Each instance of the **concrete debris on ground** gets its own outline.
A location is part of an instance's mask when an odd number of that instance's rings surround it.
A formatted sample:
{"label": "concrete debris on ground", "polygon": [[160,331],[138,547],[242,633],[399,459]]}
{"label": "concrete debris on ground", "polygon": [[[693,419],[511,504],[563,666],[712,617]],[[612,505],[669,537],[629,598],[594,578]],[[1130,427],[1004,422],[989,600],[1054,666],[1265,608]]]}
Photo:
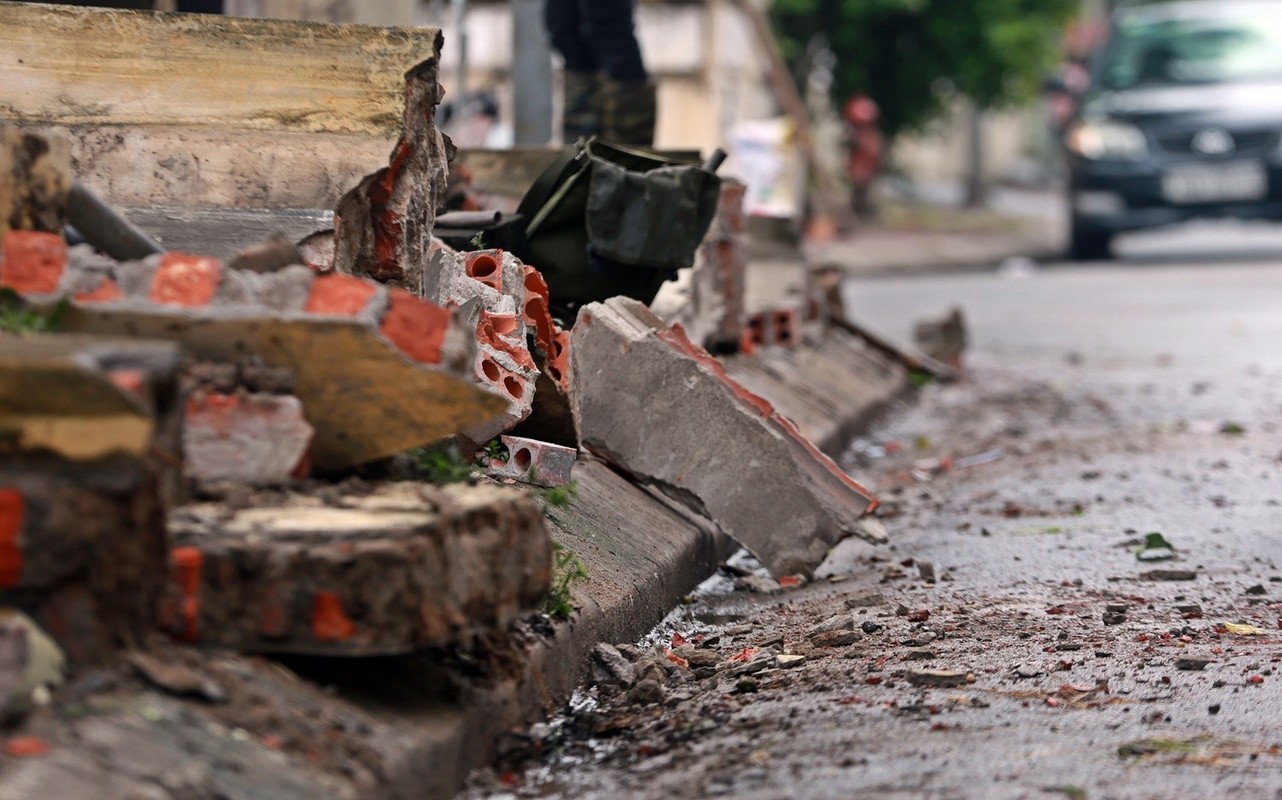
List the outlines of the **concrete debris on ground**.
{"label": "concrete debris on ground", "polygon": [[871,495],[800,435],[793,423],[775,413],[770,404],[729,378],[719,363],[687,339],[679,328],[670,328],[638,302],[618,297],[604,303],[584,306],[573,329],[570,349],[574,387],[572,405],[583,447],[708,516],[764,563],[774,576],[810,575],[834,544],[851,535],[885,541],[862,520],[876,505]]}
{"label": "concrete debris on ground", "polygon": [[423,297],[435,218],[446,183],[448,164],[453,155],[453,144],[434,126],[435,110],[444,93],[437,79],[438,57],[432,57],[409,69],[405,75],[406,91],[401,134],[390,156],[389,165],[366,177],[340,200],[335,211],[334,260],[329,266],[341,274],[353,274],[399,285],[415,296]]}
{"label": "concrete debris on ground", "polygon": [[402,482],[351,495],[335,494],[328,502],[311,494],[292,494],[280,499],[267,498],[230,513],[217,504],[185,505],[171,522],[170,578],[162,605],[161,626],[181,641],[244,651],[358,656],[404,654],[430,646],[471,646],[476,638],[513,622],[521,610],[536,606],[548,591],[551,579],[551,549],[538,504],[530,497],[493,486],[452,485],[436,489]]}
{"label": "concrete debris on ground", "polygon": [[[84,247],[75,247],[62,258],[45,260],[49,291],[36,298],[46,308],[67,297],[72,304],[60,321],[61,330],[115,336],[141,336],[178,341],[197,358],[227,363],[253,353],[268,367],[290,369],[306,421],[316,430],[309,452],[312,465],[324,470],[347,468],[453,435],[466,428],[502,416],[505,403],[472,377],[478,344],[458,315],[400,290],[350,276],[315,273],[299,264],[270,274],[229,271],[216,260],[170,253],[137,262],[116,263],[98,257]],[[0,285],[18,262],[7,258],[0,266]],[[56,238],[54,234],[13,233],[5,241],[40,236]],[[227,465],[213,465],[214,473],[228,469]]]}
{"label": "concrete debris on ground", "polygon": [[507,451],[507,460],[490,462],[489,476],[501,479],[512,479],[547,487],[560,487],[570,483],[573,468],[578,456],[577,449],[520,437],[503,435],[500,440]]}
{"label": "concrete debris on ground", "polygon": [[[644,631],[732,550],[728,532],[764,561],[776,578],[746,574],[764,593],[803,585],[830,548],[847,535],[885,542],[872,497],[768,402],[730,377],[719,361],[637,302],[619,298],[585,308],[573,333],[559,328],[539,269],[498,250],[457,252],[432,235],[454,147],[433,123],[441,95],[436,54],[406,71],[402,128],[387,163],[339,199],[332,230],[264,240],[227,259],[174,251],[118,260],[64,239],[71,150],[55,136],[0,126],[0,286],[19,295],[15,326],[59,332],[0,336],[0,716],[19,731],[2,746],[15,763],[0,776],[0,796],[150,796],[156,787],[179,796],[444,797],[456,791],[467,768],[492,754],[494,734],[561,701],[590,667],[604,691],[635,714],[682,699],[695,682],[725,682],[734,693],[756,692],[781,671],[797,672],[870,636],[849,611],[814,627],[805,642],[753,646],[677,640],[654,648],[600,643]],[[805,354],[827,347],[819,306],[784,301],[748,319],[742,184],[726,181],[680,320],[718,354],[768,352],[814,378],[824,402],[851,387]],[[439,488],[387,479],[406,450],[448,442],[469,456],[498,438],[508,454],[466,482]],[[862,413],[900,387],[902,372],[836,367],[877,390],[852,402]],[[576,545],[588,565],[577,586],[554,574],[553,536]],[[536,613],[556,586],[568,624]],[[801,426],[841,425],[845,410],[807,416]],[[581,489],[536,495],[495,481]],[[602,714],[591,723],[599,733],[627,722]],[[818,358],[841,360],[853,351],[844,340]],[[235,38],[236,23],[217,22],[215,34]],[[109,17],[147,28],[142,15]]]}
{"label": "concrete debris on ground", "polygon": [[180,357],[178,347],[166,342],[121,341],[71,336],[0,337],[0,427],[7,444],[0,456],[0,603],[28,612],[78,664],[106,662],[123,645],[144,641],[154,629],[165,567],[167,512],[179,501],[181,468],[181,418],[177,379]]}

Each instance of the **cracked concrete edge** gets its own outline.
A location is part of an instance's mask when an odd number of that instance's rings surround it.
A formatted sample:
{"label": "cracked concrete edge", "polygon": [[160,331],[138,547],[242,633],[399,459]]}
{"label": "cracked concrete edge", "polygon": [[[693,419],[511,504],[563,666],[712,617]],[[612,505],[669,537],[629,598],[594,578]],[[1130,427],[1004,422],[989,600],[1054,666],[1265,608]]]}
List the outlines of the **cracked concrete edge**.
{"label": "cracked concrete edge", "polygon": [[1008,258],[1025,257],[1039,262],[1059,260],[1064,252],[1065,234],[1056,228],[1045,230],[1027,230],[1006,234],[954,234],[937,236],[904,237],[902,242],[883,243],[874,239],[866,242],[854,239],[838,249],[829,245],[807,248],[806,260],[814,266],[837,267],[850,277],[867,278],[906,277],[951,272],[961,273],[991,271]]}
{"label": "cracked concrete edge", "polygon": [[[632,642],[641,638],[738,547],[712,525],[657,494],[635,486],[600,462],[581,459],[573,474],[579,485],[578,497],[570,506],[549,509],[548,522],[554,541],[577,554],[590,577],[573,587],[574,614],[569,620],[556,623],[554,636],[530,644],[518,676],[467,696],[459,709],[448,711],[432,722],[403,720],[415,739],[388,765],[389,797],[448,798],[461,789],[470,770],[493,762],[498,738],[505,732],[556,712],[589,674],[591,649],[600,642]],[[848,440],[909,388],[905,372],[851,337],[834,331],[820,341],[750,359],[729,359],[732,376],[747,381],[825,451],[836,458]]]}

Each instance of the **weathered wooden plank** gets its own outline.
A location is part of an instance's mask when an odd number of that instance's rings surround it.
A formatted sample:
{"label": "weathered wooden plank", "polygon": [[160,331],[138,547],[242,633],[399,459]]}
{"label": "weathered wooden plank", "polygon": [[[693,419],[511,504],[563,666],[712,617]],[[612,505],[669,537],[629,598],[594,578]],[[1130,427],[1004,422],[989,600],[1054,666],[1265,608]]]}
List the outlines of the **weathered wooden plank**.
{"label": "weathered wooden plank", "polygon": [[172,126],[196,129],[238,129],[392,137],[398,131],[403,110],[404,72],[420,62],[439,55],[441,33],[435,28],[397,28],[113,10],[0,2],[0,117],[22,123],[55,123],[65,125]]}

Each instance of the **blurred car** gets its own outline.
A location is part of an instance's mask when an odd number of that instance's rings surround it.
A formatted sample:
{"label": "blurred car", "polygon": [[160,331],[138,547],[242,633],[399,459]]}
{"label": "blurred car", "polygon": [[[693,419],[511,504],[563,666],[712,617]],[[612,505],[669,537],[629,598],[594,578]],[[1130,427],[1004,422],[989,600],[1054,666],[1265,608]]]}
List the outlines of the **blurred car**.
{"label": "blurred car", "polygon": [[1115,15],[1109,40],[1093,64],[1091,85],[1065,135],[1070,177],[1070,257],[1081,260],[1109,257],[1115,234],[1206,217],[1282,219],[1282,3],[1265,0],[1177,0],[1121,9]]}

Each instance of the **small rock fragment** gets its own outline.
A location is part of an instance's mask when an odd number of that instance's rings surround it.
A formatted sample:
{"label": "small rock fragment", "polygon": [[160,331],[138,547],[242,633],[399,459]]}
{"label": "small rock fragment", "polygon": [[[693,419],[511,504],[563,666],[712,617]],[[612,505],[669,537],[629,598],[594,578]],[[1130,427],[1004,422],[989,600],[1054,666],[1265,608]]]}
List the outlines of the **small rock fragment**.
{"label": "small rock fragment", "polygon": [[626,688],[633,685],[636,680],[636,670],[631,662],[621,654],[619,650],[613,646],[606,643],[600,643],[593,650],[594,664],[600,668],[595,670],[598,682],[613,684]]}
{"label": "small rock fragment", "polygon": [[853,630],[853,618],[848,614],[832,616],[826,620],[811,627],[807,633],[808,638],[812,638],[818,635],[835,631],[849,630]]}
{"label": "small rock fragment", "polygon": [[924,622],[928,620],[930,616],[930,612],[926,610],[915,610],[910,612],[905,616],[909,622]]}
{"label": "small rock fragment", "polygon": [[1105,611],[1109,613],[1120,614],[1126,614],[1130,606],[1124,603],[1110,603],[1105,606]]}
{"label": "small rock fragment", "polygon": [[128,662],[140,676],[153,685],[173,695],[184,697],[192,697],[215,703],[224,702],[228,695],[222,685],[212,678],[203,675],[181,663],[167,661],[139,652],[129,654]]}
{"label": "small rock fragment", "polygon": [[858,608],[865,608],[885,605],[886,602],[884,596],[879,592],[870,592],[846,598],[844,602],[847,608],[853,609]]}
{"label": "small rock fragment", "polygon": [[909,683],[915,686],[942,688],[958,687],[969,683],[972,679],[969,673],[957,671],[928,669],[910,670],[906,676]]}
{"label": "small rock fragment", "polygon": [[754,674],[775,665],[775,657],[773,653],[763,652],[754,656],[751,660],[736,667],[729,673],[733,676],[741,676]]}
{"label": "small rock fragment", "polygon": [[1023,664],[1016,667],[1015,671],[1015,675],[1020,678],[1029,679],[1043,675],[1043,671],[1039,668],[1033,665],[1027,664]]}
{"label": "small rock fragment", "polygon": [[1176,660],[1175,665],[1178,670],[1189,671],[1202,671],[1208,664],[1213,663],[1211,659],[1198,658],[1192,657],[1184,657]]}
{"label": "small rock fragment", "polygon": [[768,595],[779,593],[782,589],[781,585],[774,579],[766,576],[750,575],[749,576],[738,578],[735,582],[735,588],[741,590]]}
{"label": "small rock fragment", "polygon": [[1128,620],[1124,613],[1114,613],[1106,612],[1103,616],[1103,624],[1107,626],[1122,624]]}
{"label": "small rock fragment", "polygon": [[1266,588],[1261,584],[1257,584],[1246,589],[1244,593],[1251,596],[1260,596],[1268,594]]}
{"label": "small rock fragment", "polygon": [[1156,569],[1140,573],[1139,577],[1141,580],[1154,581],[1191,581],[1196,580],[1198,573],[1194,570],[1166,569]]}
{"label": "small rock fragment", "polygon": [[867,621],[863,622],[861,626],[862,631],[867,634],[872,634],[880,631],[882,626],[875,622],[868,619]]}
{"label": "small rock fragment", "polygon": [[916,563],[921,579],[928,583],[936,583],[936,574],[934,566],[932,562],[924,560],[918,560]]}
{"label": "small rock fragment", "polygon": [[776,666],[786,669],[800,666],[806,662],[806,656],[797,654],[782,654],[776,657]]}
{"label": "small rock fragment", "polygon": [[735,692],[739,694],[754,693],[759,690],[759,681],[755,678],[748,676],[740,678],[736,683]]}
{"label": "small rock fragment", "polygon": [[634,645],[621,643],[614,646],[616,650],[626,658],[630,662],[635,663],[641,659],[643,655],[642,650]]}
{"label": "small rock fragment", "polygon": [[628,701],[636,705],[652,705],[662,703],[665,698],[665,690],[662,683],[652,678],[648,678],[637,683],[628,693]]}
{"label": "small rock fragment", "polygon": [[840,647],[852,644],[861,640],[863,635],[852,630],[838,630],[819,634],[811,638],[812,643],[819,647]]}
{"label": "small rock fragment", "polygon": [[692,669],[715,668],[721,661],[719,654],[713,651],[689,647],[683,647],[678,649],[677,654],[686,660]]}

